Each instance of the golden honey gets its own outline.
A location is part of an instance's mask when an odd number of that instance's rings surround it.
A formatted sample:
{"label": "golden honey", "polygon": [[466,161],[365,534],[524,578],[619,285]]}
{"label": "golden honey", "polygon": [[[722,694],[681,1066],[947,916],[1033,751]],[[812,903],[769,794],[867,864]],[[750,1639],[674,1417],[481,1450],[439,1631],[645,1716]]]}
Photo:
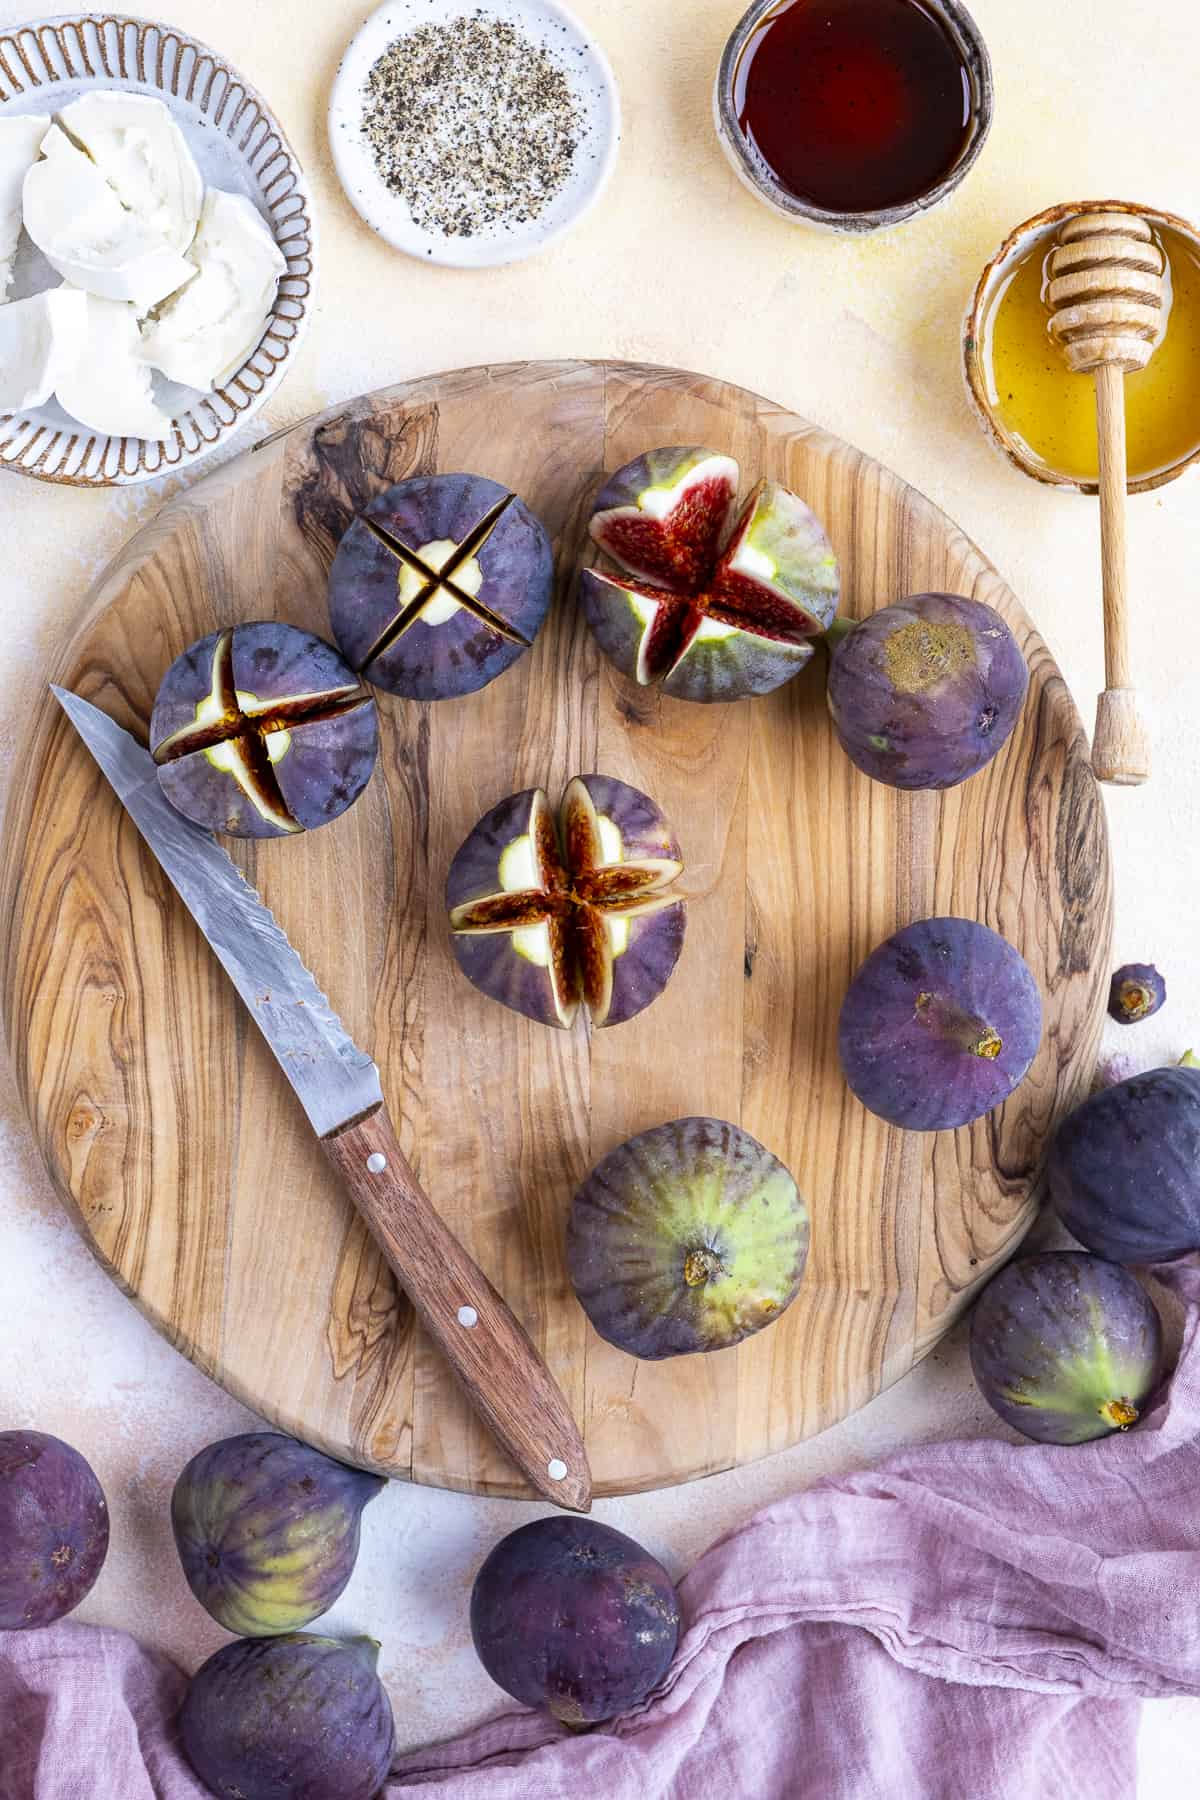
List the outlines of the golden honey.
{"label": "golden honey", "polygon": [[[1032,461],[1074,480],[1096,481],[1098,470],[1094,385],[1090,378],[1071,373],[1049,335],[1045,264],[1055,240],[1051,230],[1036,240],[1014,265],[989,302],[980,337],[981,358],[988,394],[999,424]],[[1125,385],[1129,479],[1145,479],[1169,470],[1200,449],[1200,245],[1167,226],[1154,232],[1166,256],[1168,320],[1165,336],[1145,370],[1128,374]]]}

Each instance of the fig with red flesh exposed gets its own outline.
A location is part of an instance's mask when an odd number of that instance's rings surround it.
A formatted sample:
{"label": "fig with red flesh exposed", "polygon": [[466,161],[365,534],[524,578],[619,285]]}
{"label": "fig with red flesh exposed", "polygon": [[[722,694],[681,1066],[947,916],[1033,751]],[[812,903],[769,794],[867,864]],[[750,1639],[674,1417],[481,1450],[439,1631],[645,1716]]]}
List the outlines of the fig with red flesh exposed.
{"label": "fig with red flesh exposed", "polygon": [[852,761],[867,775],[892,787],[914,790],[943,789],[960,783],[987,765],[1011,735],[1027,694],[1029,675],[1025,659],[1006,622],[990,607],[973,599],[945,593],[921,593],[884,608],[854,625],[835,647],[830,664],[827,700],[839,740]]}
{"label": "fig with red flesh exposed", "polygon": [[1156,1308],[1135,1278],[1117,1264],[1080,1252],[1045,1252],[1018,1258],[999,1273],[985,1289],[972,1314],[970,1342],[972,1369],[983,1396],[1004,1421],[1035,1441],[1076,1445],[1126,1429],[1137,1422],[1155,1385],[1161,1362],[1162,1332]]}
{"label": "fig with red flesh exposed", "polygon": [[630,1354],[648,1360],[727,1348],[775,1321],[797,1296],[810,1244],[808,1210],[789,1171],[770,1151],[734,1124],[701,1117],[678,1120],[639,1134],[604,1157],[575,1195],[568,1221],[567,1264],[573,1288],[598,1334]]}
{"label": "fig with red flesh exposed", "polygon": [[598,497],[589,528],[593,540],[624,572],[617,574],[598,568],[581,571],[581,601],[591,629],[610,660],[641,685],[661,684],[664,693],[692,702],[720,702],[770,692],[794,676],[814,655],[814,641],[833,623],[839,591],[838,565],[824,527],[804,502],[777,482],[762,480],[738,513],[739,468],[733,459],[696,446],[654,450],[634,460],[610,478]]}
{"label": "fig with red flesh exposed", "polygon": [[669,981],[683,946],[686,906],[671,890],[683,867],[679,845],[661,812],[645,794],[613,778],[593,774],[570,781],[557,818],[543,789],[528,790],[500,802],[476,825],[451,864],[446,891],[454,953],[465,974],[484,994],[545,1025],[570,1027],[583,1005],[595,1027],[625,1023],[655,1000]]}
{"label": "fig with red flesh exposed", "polygon": [[265,838],[294,834],[330,823],[354,803],[369,781],[378,752],[378,723],[375,702],[334,648],[304,629],[265,620],[216,631],[184,651],[167,672],[158,693],[150,724],[150,746],[163,792],[177,810],[202,827],[240,837]]}
{"label": "fig with red flesh exposed", "polygon": [[59,1438],[38,1431],[17,1429],[0,1432],[0,1630],[36,1629],[52,1623],[77,1607],[92,1587],[106,1558],[109,1539],[109,1517],[105,1497],[95,1473],[82,1455]]}
{"label": "fig with red flesh exposed", "polygon": [[1026,1076],[1040,1043],[1042,1015],[1040,995],[1028,967],[1016,949],[984,925],[955,917],[919,921],[897,932],[871,954],[856,973],[843,1004],[839,1026],[839,1051],[847,1082],[864,1106],[893,1125],[916,1131],[953,1129],[971,1122],[999,1106]]}
{"label": "fig with red flesh exposed", "polygon": [[470,1618],[475,1649],[492,1680],[523,1704],[545,1708],[567,1725],[582,1727],[620,1716],[641,1702],[665,1674],[676,1649],[680,1620],[679,1602],[666,1569],[633,1539],[592,1519],[559,1515],[536,1520],[511,1532],[493,1549],[477,1575],[471,1597]]}
{"label": "fig with red flesh exposed", "polygon": [[328,597],[332,631],[347,661],[371,684],[404,698],[432,701],[467,695],[488,685],[529,649],[546,616],[553,585],[553,552],[546,530],[522,500],[500,484],[477,475],[448,473],[412,478],[381,493],[345,531],[330,571]]}

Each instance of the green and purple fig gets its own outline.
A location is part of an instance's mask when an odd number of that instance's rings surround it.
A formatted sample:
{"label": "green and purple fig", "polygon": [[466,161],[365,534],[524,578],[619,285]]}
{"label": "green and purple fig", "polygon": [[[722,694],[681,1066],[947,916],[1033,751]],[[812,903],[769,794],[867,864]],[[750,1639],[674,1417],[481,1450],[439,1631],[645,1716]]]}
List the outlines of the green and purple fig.
{"label": "green and purple fig", "polygon": [[685,931],[686,904],[671,891],[683,867],[679,846],[660,810],[647,796],[617,779],[591,774],[569,782],[556,818],[543,789],[528,790],[502,801],[481,820],[453,859],[446,890],[454,954],[465,975],[486,995],[543,1024],[570,1028],[583,1005],[595,1027],[617,1025],[643,1011],[663,991],[679,959]]}
{"label": "green and purple fig", "polygon": [[948,788],[964,781],[987,765],[1011,735],[1027,694],[1029,675],[1025,659],[1008,625],[990,606],[966,597],[942,593],[920,593],[886,607],[853,626],[835,645],[829,669],[828,703],[839,740],[853,763],[870,777],[894,788],[923,790]]}
{"label": "green and purple fig", "polygon": [[668,1123],[639,1134],[603,1158],[574,1196],[568,1222],[567,1267],[574,1290],[597,1333],[633,1356],[648,1360],[724,1349],[773,1323],[794,1300],[804,1273],[810,1236],[808,1211],[791,1174],[771,1152],[734,1124],[699,1116]]}
{"label": "green and purple fig", "polygon": [[395,1748],[394,1722],[387,1694],[376,1672],[377,1643],[364,1637],[345,1641],[307,1634],[290,1634],[282,1637],[237,1640],[218,1651],[192,1677],[179,1715],[178,1730],[184,1753],[196,1774],[220,1800],[374,1800],[386,1779]]}
{"label": "green and purple fig", "polygon": [[966,1125],[1000,1105],[1026,1076],[1041,1041],[1042,1004],[1033,976],[1017,950],[985,925],[957,918],[933,918],[910,924],[880,945],[859,968],[846,995],[839,1020],[839,1052],[847,1083],[865,1107],[891,1124],[912,1131],[948,1130]]}
{"label": "green and purple fig", "polygon": [[1128,964],[1118,969],[1111,979],[1108,1013],[1117,1023],[1132,1024],[1152,1016],[1162,1007],[1166,999],[1166,983],[1154,965]]}
{"label": "green and purple fig", "polygon": [[581,601],[591,629],[610,661],[641,685],[661,684],[664,693],[694,702],[720,702],[770,692],[794,676],[814,655],[814,642],[833,622],[839,590],[838,566],[823,526],[802,500],[776,482],[762,480],[737,516],[738,466],[731,458],[697,447],[673,447],[640,456],[611,477],[599,495],[589,528],[593,539],[625,573],[586,568],[581,574]]}
{"label": "green and purple fig", "polygon": [[1134,1277],[1118,1265],[1081,1252],[1046,1252],[1020,1258],[1003,1269],[986,1287],[972,1314],[970,1348],[973,1373],[984,1398],[1006,1422],[1033,1440],[1061,1445],[1078,1444],[1128,1428],[1137,1421],[1159,1376],[1163,1336],[1156,1308]]}
{"label": "green and purple fig", "polygon": [[195,643],[172,664],[159,689],[150,724],[150,746],[163,792],[180,813],[207,829],[240,837],[265,838],[299,833],[331,822],[352,805],[369,782],[379,749],[376,704],[334,648],[307,631],[273,620],[227,627]]}
{"label": "green and purple fig", "polygon": [[566,1724],[578,1727],[622,1716],[643,1701],[667,1671],[676,1648],[681,1615],[674,1587],[664,1567],[631,1538],[592,1519],[554,1515],[515,1529],[492,1550],[475,1579],[470,1610],[472,1635],[480,1660],[493,1681],[524,1705],[545,1708]]}
{"label": "green and purple fig", "polygon": [[46,1626],[77,1608],[92,1587],[106,1558],[109,1539],[109,1517],[104,1492],[85,1457],[57,1437],[31,1430],[0,1431],[0,1630],[34,1629]]}
{"label": "green and purple fig", "polygon": [[175,1484],[171,1508],[174,1536],[184,1573],[195,1597],[226,1630],[241,1636],[261,1636],[296,1631],[330,1609],[350,1581],[359,1551],[361,1511],[386,1485],[382,1477],[348,1467],[287,1436],[263,1431],[244,1434],[213,1444],[192,1457]]}
{"label": "green and purple fig", "polygon": [[1185,1060],[1180,1066],[1152,1070],[1106,1088],[1085,1101],[1059,1127],[1052,1144],[1048,1164],[1050,1195],[1063,1223],[1075,1238],[1096,1254],[1120,1264],[1154,1264],[1200,1250],[1200,1067]]}
{"label": "green and purple fig", "polygon": [[333,633],[348,662],[371,684],[405,698],[433,701],[471,694],[495,680],[530,647],[547,614],[553,587],[553,552],[546,530],[521,499],[496,482],[470,473],[413,477],[378,496],[343,535],[329,576],[329,608]]}

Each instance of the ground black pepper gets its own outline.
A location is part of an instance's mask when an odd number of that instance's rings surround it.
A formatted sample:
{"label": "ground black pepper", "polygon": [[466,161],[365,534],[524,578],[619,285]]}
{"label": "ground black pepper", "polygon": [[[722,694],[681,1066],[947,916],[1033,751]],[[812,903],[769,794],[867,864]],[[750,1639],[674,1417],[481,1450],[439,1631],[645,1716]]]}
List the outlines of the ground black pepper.
{"label": "ground black pepper", "polygon": [[536,220],[561,190],[571,174],[584,114],[559,61],[510,22],[480,9],[442,24],[426,24],[395,40],[374,64],[364,86],[364,131],[383,181],[406,202],[417,226],[448,237],[486,236]]}

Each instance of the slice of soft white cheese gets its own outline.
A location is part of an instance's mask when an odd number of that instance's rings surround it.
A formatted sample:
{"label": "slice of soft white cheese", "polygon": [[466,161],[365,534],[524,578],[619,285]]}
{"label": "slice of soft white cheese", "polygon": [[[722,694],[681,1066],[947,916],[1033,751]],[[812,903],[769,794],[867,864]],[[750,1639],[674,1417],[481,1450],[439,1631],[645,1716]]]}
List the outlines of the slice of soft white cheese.
{"label": "slice of soft white cheese", "polygon": [[18,246],[22,224],[22,194],[25,175],[38,157],[41,143],[52,122],[48,115],[9,114],[6,108],[0,110],[0,302],[5,301],[13,276],[13,264]]}
{"label": "slice of soft white cheese", "polygon": [[65,286],[0,306],[0,411],[20,412],[43,404],[77,362],[87,335],[87,296]]}
{"label": "slice of soft white cheese", "polygon": [[60,275],[71,284],[112,301],[131,302],[143,313],[194,277],[195,266],[124,206],[97,166],[54,124],[42,142],[43,158],[27,171],[23,189],[24,220],[27,232]]}
{"label": "slice of soft white cheese", "polygon": [[238,371],[257,346],[275,301],[279,279],[288,267],[271,231],[256,208],[245,197],[211,189],[206,194],[191,255],[199,268],[199,276],[168,301],[143,327],[143,353],[148,361],[176,382],[203,389],[217,387]]}
{"label": "slice of soft white cheese", "polygon": [[188,249],[196,232],[203,196],[203,181],[184,136],[163,102],[151,96],[98,89],[67,105],[57,117],[62,129],[87,153],[113,189],[123,206],[171,249],[181,253]]}
{"label": "slice of soft white cheese", "polygon": [[162,441],[174,435],[174,424],[153,400],[151,371],[141,358],[137,311],[132,304],[88,295],[86,299],[86,336],[73,366],[58,381],[55,392],[62,407],[82,424],[102,434]]}

